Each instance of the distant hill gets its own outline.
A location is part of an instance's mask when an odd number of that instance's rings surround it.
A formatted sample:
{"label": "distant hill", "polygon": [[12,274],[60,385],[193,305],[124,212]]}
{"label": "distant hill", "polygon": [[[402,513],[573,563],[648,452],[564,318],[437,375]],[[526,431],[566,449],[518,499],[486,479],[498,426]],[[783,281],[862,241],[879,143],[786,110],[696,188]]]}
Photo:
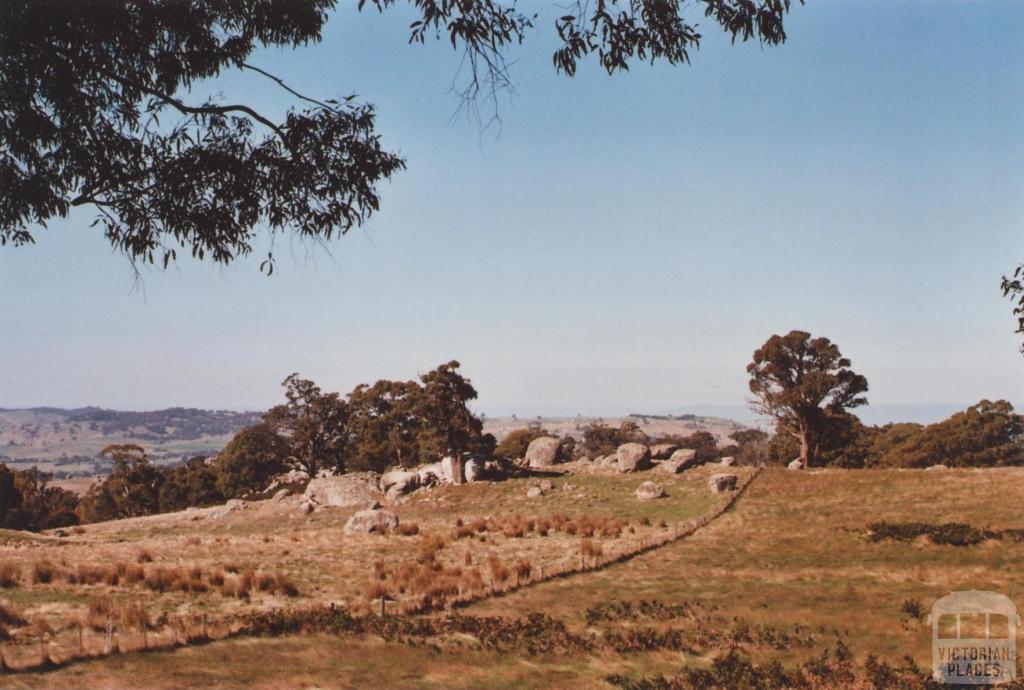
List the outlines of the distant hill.
{"label": "distant hill", "polygon": [[217,453],[237,431],[260,420],[262,412],[240,412],[176,407],[151,411],[120,411],[94,407],[70,409],[41,407],[21,409],[0,409],[0,462],[25,466],[36,465],[61,477],[90,475],[104,472],[104,463],[97,458],[102,448],[112,443],[134,443],[146,448],[155,462],[163,464],[177,462],[193,455]]}

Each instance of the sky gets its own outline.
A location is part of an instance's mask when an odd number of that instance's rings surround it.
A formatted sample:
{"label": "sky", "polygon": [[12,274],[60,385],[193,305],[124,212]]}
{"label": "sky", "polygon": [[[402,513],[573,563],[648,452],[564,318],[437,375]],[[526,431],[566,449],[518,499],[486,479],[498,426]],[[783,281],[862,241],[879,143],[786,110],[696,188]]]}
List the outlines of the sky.
{"label": "sky", "polygon": [[[755,349],[771,335],[797,328],[832,339],[870,383],[868,417],[926,418],[988,398],[1024,403],[1024,363],[1009,301],[999,291],[1000,278],[1024,260],[1024,3],[996,0],[812,0],[791,10],[784,46],[735,45],[699,15],[705,39],[689,66],[635,64],[629,73],[609,77],[591,60],[571,79],[553,72],[555,6],[549,3],[519,3],[541,15],[523,47],[512,52],[514,95],[499,102],[500,131],[454,115],[458,102],[450,89],[460,61],[447,42],[408,45],[408,9],[358,13],[345,1],[328,22],[322,43],[297,50],[263,50],[251,58],[301,91],[323,98],[354,94],[376,106],[384,146],[405,156],[409,168],[381,187],[382,207],[365,226],[321,249],[278,238],[276,271],[269,278],[257,270],[271,240],[258,239],[254,255],[228,267],[182,259],[168,270],[142,268],[141,280],[90,224],[95,214],[87,208],[37,231],[35,246],[0,248],[0,405],[151,409],[174,405],[259,410],[282,401],[281,380],[296,370],[328,390],[346,392],[360,382],[412,378],[454,358],[481,394],[475,408],[490,414],[612,414],[721,410],[740,415],[749,396],[745,369]],[[278,115],[295,102],[271,82],[234,73],[194,87],[194,101],[217,93]]]}

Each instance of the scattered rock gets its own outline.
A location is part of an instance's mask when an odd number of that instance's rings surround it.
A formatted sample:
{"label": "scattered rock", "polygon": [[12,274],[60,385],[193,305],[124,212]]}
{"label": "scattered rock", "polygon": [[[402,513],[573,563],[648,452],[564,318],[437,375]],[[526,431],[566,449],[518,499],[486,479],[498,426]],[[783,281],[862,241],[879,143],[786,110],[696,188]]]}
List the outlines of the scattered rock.
{"label": "scattered rock", "polygon": [[562,485],[562,488],[563,492],[570,492],[576,489],[576,487],[572,484],[567,482]]}
{"label": "scattered rock", "polygon": [[584,455],[579,458],[578,459],[577,461],[581,463],[588,463],[588,464],[592,462],[592,459],[588,456]]}
{"label": "scattered rock", "polygon": [[651,453],[649,448],[645,445],[638,443],[627,443],[620,446],[617,451],[617,461],[619,472],[634,472],[649,469],[651,465]]}
{"label": "scattered rock", "polygon": [[527,498],[537,498],[542,496],[543,492],[539,486],[533,486],[528,489],[527,494]]}
{"label": "scattered rock", "polygon": [[735,457],[731,456],[727,456],[722,458],[720,464],[725,467],[730,467],[736,465],[736,461]]}
{"label": "scattered rock", "polygon": [[539,482],[539,487],[543,493],[549,493],[553,488],[553,483],[549,479],[544,479]]}
{"label": "scattered rock", "polygon": [[788,464],[787,467],[790,470],[796,471],[804,469],[804,466],[800,459],[795,459]]}
{"label": "scattered rock", "polygon": [[696,465],[696,451],[692,449],[679,449],[674,452],[669,460],[662,461],[658,466],[661,471],[672,474],[680,473]]}
{"label": "scattered rock", "polygon": [[652,481],[645,481],[636,489],[636,495],[639,500],[651,500],[663,497],[666,495],[662,486]]}
{"label": "scattered rock", "polygon": [[712,475],[709,479],[709,487],[713,493],[721,493],[735,490],[737,485],[737,476],[733,474],[718,473]]}
{"label": "scattered rock", "polygon": [[560,439],[546,436],[534,439],[529,445],[526,453],[525,460],[529,467],[547,467],[558,463],[559,459]]}
{"label": "scattered rock", "polygon": [[380,488],[386,495],[389,500],[393,500],[397,497],[410,492],[419,487],[419,479],[417,473],[411,471],[401,470],[395,470],[382,475],[380,482]]}
{"label": "scattered rock", "polygon": [[298,507],[298,511],[300,515],[307,515],[315,511],[315,504],[308,500],[304,500]]}
{"label": "scattered rock", "polygon": [[285,488],[281,488],[274,494],[271,500],[275,502],[279,502],[283,500],[290,495],[289,489]]}
{"label": "scattered rock", "polygon": [[484,478],[485,472],[485,464],[482,460],[475,458],[471,458],[466,461],[464,469],[464,474],[466,482],[475,482]]}
{"label": "scattered rock", "polygon": [[674,444],[659,444],[651,447],[651,455],[653,460],[664,460],[669,459],[678,448],[678,446]]}
{"label": "scattered rock", "polygon": [[926,471],[935,470],[945,470],[949,467],[943,464],[936,464],[925,468]]}
{"label": "scattered rock", "polygon": [[355,534],[382,533],[393,530],[399,525],[399,518],[393,513],[382,510],[371,509],[359,511],[348,520],[344,527],[344,534]]}
{"label": "scattered rock", "polygon": [[304,498],[321,506],[342,507],[354,507],[371,500],[375,500],[380,496],[378,488],[380,481],[380,476],[373,472],[361,472],[336,476],[320,477],[310,480],[304,493]]}

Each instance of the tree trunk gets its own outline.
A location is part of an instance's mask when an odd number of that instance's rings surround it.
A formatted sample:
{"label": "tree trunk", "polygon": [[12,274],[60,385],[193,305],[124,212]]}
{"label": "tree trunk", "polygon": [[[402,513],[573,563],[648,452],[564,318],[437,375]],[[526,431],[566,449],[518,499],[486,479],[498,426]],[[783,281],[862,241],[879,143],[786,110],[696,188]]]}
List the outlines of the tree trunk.
{"label": "tree trunk", "polygon": [[452,451],[452,464],[452,480],[454,484],[459,485],[465,482],[464,460],[461,452]]}
{"label": "tree trunk", "polygon": [[804,469],[809,469],[811,456],[809,438],[809,432],[806,428],[802,428],[800,432],[801,452],[800,459],[803,465]]}

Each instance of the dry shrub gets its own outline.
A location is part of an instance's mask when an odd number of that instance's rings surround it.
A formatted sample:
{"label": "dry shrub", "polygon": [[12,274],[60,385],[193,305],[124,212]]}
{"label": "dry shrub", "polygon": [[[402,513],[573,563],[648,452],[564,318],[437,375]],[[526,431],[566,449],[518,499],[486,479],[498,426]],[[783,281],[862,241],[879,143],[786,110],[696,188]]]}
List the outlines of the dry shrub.
{"label": "dry shrub", "polygon": [[21,576],[21,570],[15,563],[0,563],[0,588],[9,588],[18,586]]}
{"label": "dry shrub", "polygon": [[124,571],[121,577],[128,584],[133,584],[145,581],[145,570],[142,566],[134,564],[124,564]]}
{"label": "dry shrub", "polygon": [[640,524],[644,526],[648,526],[651,524],[650,519],[649,517],[645,516],[640,519]]}
{"label": "dry shrub", "polygon": [[602,545],[587,538],[581,539],[580,548],[580,552],[583,557],[596,559],[603,554],[603,549]]}
{"label": "dry shrub", "polygon": [[41,560],[34,563],[32,570],[32,584],[47,584],[52,582],[58,576],[58,569],[50,560]]}
{"label": "dry shrub", "polygon": [[209,576],[209,581],[212,586],[220,588],[224,584],[225,578],[225,573],[222,571],[213,571]]}
{"label": "dry shrub", "polygon": [[281,573],[277,573],[275,577],[277,582],[277,588],[280,593],[288,597],[297,597],[300,593],[298,587],[288,575]]}
{"label": "dry shrub", "polygon": [[239,595],[237,584],[237,578],[232,577],[221,582],[219,586],[219,591],[222,597],[235,597]]}
{"label": "dry shrub", "polygon": [[503,582],[509,579],[511,573],[507,567],[505,566],[497,555],[491,554],[488,558],[488,566],[490,570],[493,582]]}
{"label": "dry shrub", "polygon": [[102,631],[106,629],[106,626],[113,616],[114,610],[114,606],[112,598],[106,595],[96,595],[90,597],[87,604],[87,609],[84,619],[85,626],[90,628],[95,631]]}
{"label": "dry shrub", "polygon": [[464,524],[463,518],[462,517],[458,517],[455,522],[455,525],[458,529],[458,527],[462,527]]}
{"label": "dry shrub", "polygon": [[454,539],[460,539],[472,537],[475,533],[471,527],[467,526],[460,526],[455,530],[454,535]]}
{"label": "dry shrub", "polygon": [[192,546],[198,546],[202,544],[202,539],[196,536],[192,536],[194,537],[190,537],[186,540],[186,544]]}
{"label": "dry shrub", "polygon": [[161,592],[166,592],[174,588],[182,580],[180,568],[172,568],[159,566],[146,571],[144,580],[145,586],[151,590]]}
{"label": "dry shrub", "polygon": [[665,519],[661,519],[660,521],[659,519],[658,526],[661,528],[667,528],[668,524]]}
{"label": "dry shrub", "polygon": [[464,556],[464,565],[469,566],[473,564],[473,558],[471,550],[467,549]]}
{"label": "dry shrub", "polygon": [[126,627],[140,629],[144,629],[152,627],[152,622],[145,606],[141,601],[132,601],[123,605],[121,609],[121,620]]}
{"label": "dry shrub", "polygon": [[535,531],[539,536],[543,537],[547,537],[552,527],[551,522],[545,518],[539,518],[536,523]]}
{"label": "dry shrub", "polygon": [[369,601],[384,598],[391,598],[388,587],[382,582],[374,580],[368,584],[364,594],[365,598]]}
{"label": "dry shrub", "polygon": [[435,560],[437,553],[441,551],[446,545],[446,540],[439,535],[424,535],[421,540],[417,557],[417,561],[422,564],[431,562]]}
{"label": "dry shrub", "polygon": [[76,570],[66,572],[66,579],[69,584],[92,585],[106,581],[109,575],[113,572],[112,569],[100,566],[85,564],[79,564]]}
{"label": "dry shrub", "polygon": [[409,523],[400,523],[394,532],[401,536],[414,536],[418,534],[420,530],[418,524],[414,522]]}
{"label": "dry shrub", "polygon": [[256,588],[260,591],[264,592],[273,593],[276,589],[277,584],[274,575],[269,573],[261,572],[256,575],[254,580]]}
{"label": "dry shrub", "polygon": [[19,627],[27,624],[27,621],[16,608],[8,602],[4,601],[0,601],[0,623],[6,626]]}
{"label": "dry shrub", "polygon": [[147,549],[141,549],[136,556],[136,562],[141,564],[153,562],[154,558],[152,552]]}
{"label": "dry shrub", "polygon": [[517,582],[529,578],[532,572],[533,567],[531,562],[527,560],[519,560],[514,567],[514,571],[516,575]]}
{"label": "dry shrub", "polygon": [[237,562],[229,561],[223,565],[224,570],[229,573],[238,573],[241,571],[241,567]]}
{"label": "dry shrub", "polygon": [[255,572],[250,569],[242,573],[241,574],[238,579],[238,591],[247,593],[253,590],[255,582]]}
{"label": "dry shrub", "polygon": [[378,559],[373,563],[374,573],[374,579],[381,581],[385,580],[388,575],[387,565],[383,559]]}

